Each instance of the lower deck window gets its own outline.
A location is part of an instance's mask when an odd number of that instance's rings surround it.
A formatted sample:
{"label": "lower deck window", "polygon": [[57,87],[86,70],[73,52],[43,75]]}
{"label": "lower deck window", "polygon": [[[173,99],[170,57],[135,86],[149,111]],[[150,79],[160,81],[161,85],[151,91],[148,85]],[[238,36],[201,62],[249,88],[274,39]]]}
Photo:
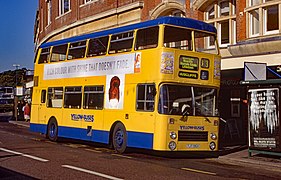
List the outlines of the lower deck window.
{"label": "lower deck window", "polygon": [[73,108],[77,109],[81,108],[82,94],[82,87],[67,87],[65,88],[65,92],[64,97],[65,95],[64,104],[64,108]]}
{"label": "lower deck window", "polygon": [[85,86],[84,89],[84,100],[83,105],[84,109],[103,109],[104,95],[104,87],[102,86]]}
{"label": "lower deck window", "polygon": [[155,89],[155,85],[153,84],[139,84],[137,87],[137,100],[136,109],[142,111],[154,111],[155,97],[155,93],[156,93]]}
{"label": "lower deck window", "polygon": [[62,107],[63,97],[63,88],[61,87],[52,87],[48,88],[48,102],[47,106],[49,107],[60,108]]}

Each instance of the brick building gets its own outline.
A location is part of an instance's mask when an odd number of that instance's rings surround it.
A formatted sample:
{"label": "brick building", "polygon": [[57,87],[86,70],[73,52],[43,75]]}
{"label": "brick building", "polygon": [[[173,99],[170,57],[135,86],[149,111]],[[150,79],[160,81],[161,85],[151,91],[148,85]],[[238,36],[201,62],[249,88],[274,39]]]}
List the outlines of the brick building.
{"label": "brick building", "polygon": [[267,74],[267,78],[279,78],[281,69],[281,22],[281,0],[39,0],[39,4],[35,26],[35,43],[37,48],[42,43],[87,33],[130,24],[157,18],[161,16],[177,16],[188,17],[205,21],[215,26],[218,31],[218,41],[221,49],[222,59],[222,73],[221,104],[221,116],[225,119],[234,119],[238,130],[237,138],[241,142],[245,143],[247,138],[247,107],[242,103],[242,99],[246,99],[246,88],[239,85],[239,81],[243,80],[244,76],[244,62],[254,62],[267,63],[267,65],[272,71]]}

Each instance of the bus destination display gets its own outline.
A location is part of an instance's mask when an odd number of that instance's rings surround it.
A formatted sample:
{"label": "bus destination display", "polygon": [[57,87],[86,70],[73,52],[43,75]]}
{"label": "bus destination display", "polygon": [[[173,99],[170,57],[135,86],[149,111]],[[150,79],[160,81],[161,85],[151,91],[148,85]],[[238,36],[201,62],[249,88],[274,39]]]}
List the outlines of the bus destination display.
{"label": "bus destination display", "polygon": [[198,66],[199,58],[195,57],[185,56],[180,56],[179,64],[179,68],[181,69],[188,70],[192,70],[196,71],[198,70]]}

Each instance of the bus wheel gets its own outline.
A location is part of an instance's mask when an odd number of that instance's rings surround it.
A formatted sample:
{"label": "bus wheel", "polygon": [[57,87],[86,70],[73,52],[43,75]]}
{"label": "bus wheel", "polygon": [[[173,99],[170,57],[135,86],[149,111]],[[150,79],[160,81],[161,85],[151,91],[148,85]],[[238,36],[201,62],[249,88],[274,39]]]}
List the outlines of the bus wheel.
{"label": "bus wheel", "polygon": [[49,122],[48,127],[47,137],[52,141],[57,141],[58,137],[58,128],[57,121],[55,119],[51,119]]}
{"label": "bus wheel", "polygon": [[114,128],[112,136],[112,140],[113,146],[116,151],[121,154],[121,153],[125,152],[127,145],[127,136],[125,128],[123,124],[119,123],[117,123]]}

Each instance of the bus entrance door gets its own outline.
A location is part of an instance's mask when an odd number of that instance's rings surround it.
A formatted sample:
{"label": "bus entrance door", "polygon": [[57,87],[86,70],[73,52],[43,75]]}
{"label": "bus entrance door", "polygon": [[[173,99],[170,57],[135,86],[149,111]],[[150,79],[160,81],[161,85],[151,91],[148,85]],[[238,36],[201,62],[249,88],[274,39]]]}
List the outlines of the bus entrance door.
{"label": "bus entrance door", "polygon": [[46,110],[47,106],[46,105],[47,93],[46,89],[41,89],[41,99],[39,103],[38,101],[38,109],[37,114],[38,112],[37,116],[38,114],[38,122],[40,123],[44,123],[45,125],[46,121]]}

